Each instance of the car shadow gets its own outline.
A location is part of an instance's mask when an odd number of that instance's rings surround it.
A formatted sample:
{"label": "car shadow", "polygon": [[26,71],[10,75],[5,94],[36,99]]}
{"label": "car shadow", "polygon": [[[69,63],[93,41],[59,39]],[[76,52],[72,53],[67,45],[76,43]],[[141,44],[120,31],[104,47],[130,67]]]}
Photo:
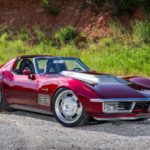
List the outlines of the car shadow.
{"label": "car shadow", "polygon": [[[103,133],[112,134],[122,136],[130,137],[145,136],[150,136],[150,119],[148,119],[146,120],[127,121],[104,121],[98,122],[93,120],[87,124],[83,126],[78,127],[74,127],[73,130],[91,131],[93,131]],[[49,121],[58,125],[58,124],[55,120],[55,118],[51,115],[45,115],[37,113],[35,113],[24,111],[16,110],[18,111],[9,112],[5,112],[6,114],[13,115],[21,116],[26,117],[32,118],[40,120]]]}
{"label": "car shadow", "polygon": [[3,112],[6,114],[20,116],[24,117],[33,118],[35,119],[47,121],[56,122],[54,117],[52,116],[54,115],[49,115],[38,113],[32,112],[21,110],[14,110],[10,112]]}
{"label": "car shadow", "polygon": [[83,126],[78,128],[78,129],[88,131],[93,131],[100,132],[122,136],[130,137],[145,136],[150,136],[150,119],[146,119],[148,120],[142,120],[126,121],[112,121],[102,122],[98,122],[90,124],[87,125],[83,127]]}

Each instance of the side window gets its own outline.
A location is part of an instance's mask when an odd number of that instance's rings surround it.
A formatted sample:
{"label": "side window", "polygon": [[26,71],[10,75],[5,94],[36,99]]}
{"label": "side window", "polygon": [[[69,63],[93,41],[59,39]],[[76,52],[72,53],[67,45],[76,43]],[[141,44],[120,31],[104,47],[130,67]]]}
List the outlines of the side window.
{"label": "side window", "polygon": [[13,71],[14,73],[19,75],[23,75],[23,70],[25,69],[29,69],[33,75],[35,72],[34,65],[33,64],[33,60],[31,59],[25,59],[27,58],[23,59],[18,60],[18,61]]}

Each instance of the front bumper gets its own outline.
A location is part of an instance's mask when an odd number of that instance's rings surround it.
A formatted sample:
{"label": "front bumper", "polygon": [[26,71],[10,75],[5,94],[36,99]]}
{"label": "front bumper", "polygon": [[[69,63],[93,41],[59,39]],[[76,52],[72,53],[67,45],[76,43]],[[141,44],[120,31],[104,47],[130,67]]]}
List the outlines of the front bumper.
{"label": "front bumper", "polygon": [[142,113],[140,114],[127,114],[120,116],[113,116],[113,115],[109,117],[110,116],[102,116],[92,117],[96,120],[101,121],[110,121],[125,120],[133,120],[146,119],[150,118],[150,113]]}
{"label": "front bumper", "polygon": [[[95,113],[92,114],[93,118],[97,120],[104,120],[102,121],[111,120],[133,120],[144,119],[150,118],[150,98],[120,98],[122,99],[119,98],[115,99],[90,99],[91,103],[94,103],[98,105],[96,106],[100,106],[99,112]],[[131,106],[129,110],[123,110],[123,111],[118,109],[118,113],[117,111],[113,112],[105,112],[104,108],[104,104],[107,103],[121,103],[124,102],[126,103],[130,102],[131,104]]]}

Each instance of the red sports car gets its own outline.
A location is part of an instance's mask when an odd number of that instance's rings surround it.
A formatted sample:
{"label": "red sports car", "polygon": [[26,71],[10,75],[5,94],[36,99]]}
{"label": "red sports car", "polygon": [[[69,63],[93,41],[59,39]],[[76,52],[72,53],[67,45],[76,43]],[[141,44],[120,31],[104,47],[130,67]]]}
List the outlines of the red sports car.
{"label": "red sports car", "polygon": [[0,111],[7,110],[11,108],[36,112],[48,114],[53,114],[58,122],[63,125],[69,127],[80,125],[87,122],[90,118],[94,118],[96,120],[119,120],[121,119],[126,120],[146,118],[150,118],[150,79],[145,78],[141,77],[130,77],[122,78],[107,74],[97,73],[92,71],[83,63],[77,58],[63,57],[43,56],[38,55],[34,56],[22,56],[11,60],[5,64],[0,67]]}

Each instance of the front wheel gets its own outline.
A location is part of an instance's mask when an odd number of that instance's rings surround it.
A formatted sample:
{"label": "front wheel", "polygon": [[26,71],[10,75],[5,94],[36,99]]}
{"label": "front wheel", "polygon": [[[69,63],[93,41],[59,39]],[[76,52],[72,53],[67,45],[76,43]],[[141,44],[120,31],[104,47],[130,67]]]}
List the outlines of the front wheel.
{"label": "front wheel", "polygon": [[71,90],[67,89],[60,89],[55,95],[53,101],[52,107],[54,115],[57,121],[64,126],[68,127],[72,127],[81,125],[87,123],[89,118],[88,114],[87,114],[83,108],[82,104],[79,101],[75,94]]}

